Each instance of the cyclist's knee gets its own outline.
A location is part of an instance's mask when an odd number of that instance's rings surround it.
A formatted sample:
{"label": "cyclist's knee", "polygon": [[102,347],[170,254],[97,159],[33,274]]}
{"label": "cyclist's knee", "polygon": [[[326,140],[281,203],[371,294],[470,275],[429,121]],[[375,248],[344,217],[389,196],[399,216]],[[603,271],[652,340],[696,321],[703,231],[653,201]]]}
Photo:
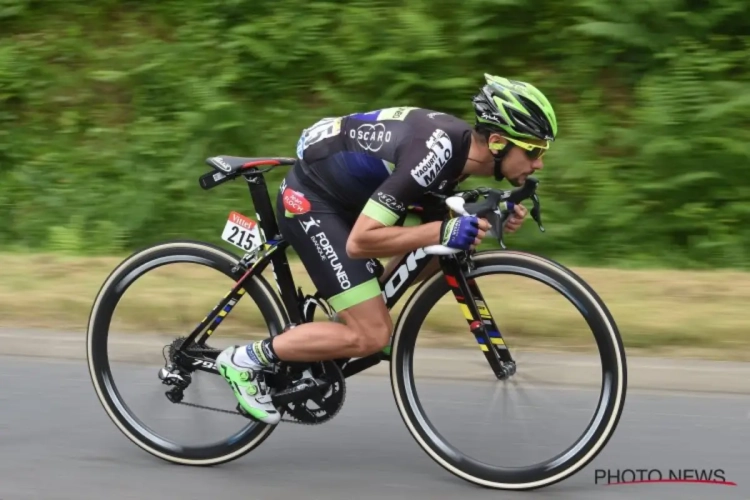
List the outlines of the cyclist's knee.
{"label": "cyclist's knee", "polygon": [[378,352],[389,344],[392,330],[392,321],[385,306],[381,308],[364,308],[354,311],[347,310],[342,312],[341,315],[349,327],[345,340],[348,350],[354,352],[356,357],[366,356]]}
{"label": "cyclist's knee", "polygon": [[377,352],[383,349],[389,343],[391,330],[383,323],[378,324],[373,324],[369,327],[365,326],[350,328],[348,343],[350,348],[355,354],[356,357],[363,357]]}
{"label": "cyclist's knee", "polygon": [[389,344],[393,326],[390,315],[387,314],[374,318],[365,326],[364,330],[359,332],[361,336],[365,338],[366,348],[367,354],[371,354],[381,350]]}

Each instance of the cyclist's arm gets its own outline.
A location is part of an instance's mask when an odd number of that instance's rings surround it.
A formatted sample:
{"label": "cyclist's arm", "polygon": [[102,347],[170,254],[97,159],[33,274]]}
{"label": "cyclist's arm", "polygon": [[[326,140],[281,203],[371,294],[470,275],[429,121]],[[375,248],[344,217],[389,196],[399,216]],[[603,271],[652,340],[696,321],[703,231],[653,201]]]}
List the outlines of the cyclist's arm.
{"label": "cyclist's arm", "polygon": [[440,233],[441,221],[433,222],[413,227],[385,226],[382,222],[363,214],[359,216],[352,229],[347,242],[346,251],[349,256],[355,258],[387,257],[408,252],[420,247],[440,243]]}
{"label": "cyclist's arm", "polygon": [[442,221],[429,222],[415,227],[405,227],[395,226],[396,221],[406,212],[406,206],[421,199],[427,191],[435,189],[444,181],[452,181],[461,174],[471,139],[469,134],[452,141],[450,136],[441,130],[430,131],[426,139],[416,139],[409,144],[397,160],[394,171],[373,194],[355,224],[348,239],[346,251],[353,258],[387,257],[408,252],[420,247],[440,243],[440,230]]}

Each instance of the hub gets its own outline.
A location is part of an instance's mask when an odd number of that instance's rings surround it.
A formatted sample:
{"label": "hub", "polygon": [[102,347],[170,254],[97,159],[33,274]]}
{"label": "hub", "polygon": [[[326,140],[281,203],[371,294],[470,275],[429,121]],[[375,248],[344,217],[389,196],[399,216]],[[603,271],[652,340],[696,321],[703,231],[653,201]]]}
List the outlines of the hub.
{"label": "hub", "polygon": [[497,377],[500,380],[506,380],[515,375],[516,371],[516,365],[515,361],[500,361],[501,370]]}

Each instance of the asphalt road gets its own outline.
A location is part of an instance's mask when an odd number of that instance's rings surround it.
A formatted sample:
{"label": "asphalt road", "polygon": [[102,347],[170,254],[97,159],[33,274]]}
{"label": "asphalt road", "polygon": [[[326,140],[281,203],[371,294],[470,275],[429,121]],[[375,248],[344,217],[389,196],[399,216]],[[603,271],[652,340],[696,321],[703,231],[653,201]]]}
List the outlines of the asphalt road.
{"label": "asphalt road", "polygon": [[[535,492],[502,492],[482,489],[456,478],[430,460],[407,432],[396,410],[387,378],[377,376],[351,378],[346,403],[340,414],[329,423],[316,427],[284,424],[259,449],[232,463],[212,468],[179,467],[154,458],[130,443],[111,423],[96,399],[83,360],[0,356],[0,500],[163,499],[245,498],[255,500],[400,498],[419,499],[615,499],[619,498],[694,499],[749,498],[750,440],[750,401],[747,396],[631,390],[620,426],[607,448],[583,471],[561,483]],[[487,389],[477,381],[465,380],[456,386],[437,380],[419,387],[429,404],[449,405],[440,429],[458,438],[481,427],[464,441],[478,456],[498,457],[498,442],[478,424],[471,405],[461,400]],[[206,434],[197,426],[213,417],[231,427],[235,417],[174,407],[165,414],[162,392],[150,390],[154,369],[129,366],[121,373],[130,377],[131,396],[143,397],[142,414],[154,416],[154,426],[159,416],[198,439]],[[596,469],[646,469],[724,469],[725,480],[737,482],[737,486],[694,484],[646,484],[610,486],[595,483]],[[553,413],[555,420],[534,430],[534,439],[522,429],[505,446],[525,444],[533,451],[537,438],[550,437],[574,428],[577,405],[587,401],[586,388],[566,389],[557,387],[544,394],[545,410],[536,412],[528,405],[525,412],[531,423]],[[572,403],[570,411],[557,413],[553,409]]]}

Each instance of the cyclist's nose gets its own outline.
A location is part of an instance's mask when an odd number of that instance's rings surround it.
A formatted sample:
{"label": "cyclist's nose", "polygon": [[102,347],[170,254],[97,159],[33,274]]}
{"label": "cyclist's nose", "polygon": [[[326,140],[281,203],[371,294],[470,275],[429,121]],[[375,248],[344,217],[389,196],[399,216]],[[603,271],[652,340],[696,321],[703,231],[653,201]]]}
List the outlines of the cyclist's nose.
{"label": "cyclist's nose", "polygon": [[543,167],[543,161],[540,157],[532,162],[532,168],[535,170],[541,170]]}

